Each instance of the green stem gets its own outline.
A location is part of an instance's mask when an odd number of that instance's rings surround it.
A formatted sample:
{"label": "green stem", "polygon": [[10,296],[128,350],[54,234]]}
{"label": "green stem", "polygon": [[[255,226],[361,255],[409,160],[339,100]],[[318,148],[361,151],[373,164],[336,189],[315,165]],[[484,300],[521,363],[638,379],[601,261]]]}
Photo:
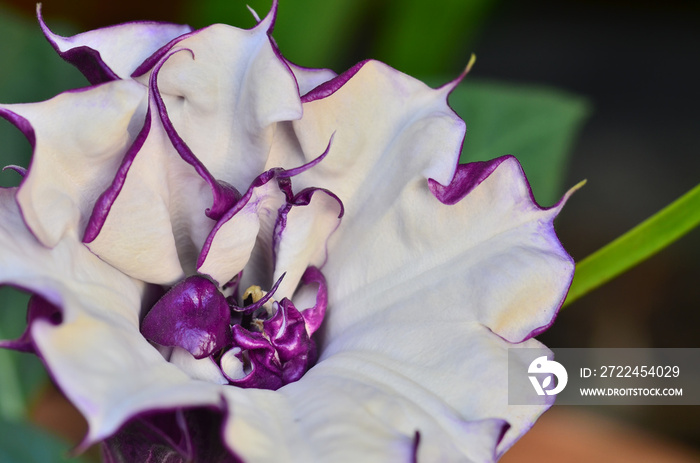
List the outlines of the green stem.
{"label": "green stem", "polygon": [[566,300],[564,306],[569,304],[650,257],[665,247],[674,242],[700,224],[700,184],[648,219],[615,240],[584,259],[577,264],[574,279]]}

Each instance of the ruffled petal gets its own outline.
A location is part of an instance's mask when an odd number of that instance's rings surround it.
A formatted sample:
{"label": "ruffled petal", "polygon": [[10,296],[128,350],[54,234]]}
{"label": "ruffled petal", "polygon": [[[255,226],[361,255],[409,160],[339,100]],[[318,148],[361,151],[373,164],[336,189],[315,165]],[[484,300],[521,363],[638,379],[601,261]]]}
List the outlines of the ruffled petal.
{"label": "ruffled petal", "polygon": [[[113,181],[98,200],[88,223],[85,241],[90,249],[108,263],[135,278],[152,283],[172,285],[188,274],[193,274],[198,253],[215,222],[206,216],[206,211],[213,203],[211,186],[199,175],[195,167],[182,158],[171,142],[159,116],[155,102],[152,98],[141,132],[140,146],[133,146],[124,158]],[[133,207],[146,203],[149,207]]]}
{"label": "ruffled petal", "polygon": [[328,303],[328,288],[324,275],[315,267],[309,267],[303,274],[293,300],[296,307],[298,307],[305,321],[306,328],[310,336],[320,328],[324,319]]}
{"label": "ruffled petal", "polygon": [[[459,341],[448,348],[465,349],[464,355],[444,355],[444,345],[428,349],[414,335],[425,332],[423,326],[408,321],[396,331],[377,321],[367,335],[341,339],[334,354],[316,365],[299,381],[280,388],[276,396],[265,391],[247,390],[245,396],[234,389],[226,389],[225,394],[234,413],[229,416],[225,435],[230,447],[246,461],[340,461],[495,461],[497,449],[509,424],[503,419],[505,407],[502,394],[482,405],[484,381],[502,391],[507,387],[507,354],[506,343],[483,328],[473,324],[471,331],[464,328],[449,330],[447,341]],[[461,368],[453,377],[454,371],[441,368]],[[432,334],[441,340],[440,330]],[[405,348],[405,353],[397,352],[398,348]],[[510,411],[510,418],[519,412]]]}
{"label": "ruffled petal", "polygon": [[37,7],[37,13],[41,27],[46,37],[62,58],[76,66],[92,84],[96,84],[119,79],[126,79],[150,56],[173,39],[191,31],[190,26],[155,22],[132,22],[87,32],[70,37],[63,37],[53,33],[46,25],[41,14],[40,3]]}
{"label": "ruffled petal", "polygon": [[85,444],[96,442],[114,433],[127,419],[146,410],[205,405],[221,406],[219,391],[214,384],[194,381],[177,367],[165,361],[158,351],[147,342],[139,332],[139,317],[144,286],[104,263],[75,239],[67,236],[51,249],[42,246],[25,227],[14,199],[15,189],[0,189],[0,249],[0,284],[10,284],[33,292],[61,310],[62,321],[59,325],[46,318],[36,318],[30,328],[31,341],[50,370],[52,376],[63,391],[87,419],[89,426]]}
{"label": "ruffled petal", "polygon": [[416,177],[433,178],[444,184],[448,183],[454,174],[465,130],[464,122],[447,106],[446,99],[449,89],[433,90],[421,82],[376,61],[366,61],[359,64],[335,78],[317,87],[302,98],[304,117],[285,126],[276,137],[268,165],[276,164],[286,168],[310,161],[314,154],[324,151],[324,140],[328,140],[335,134],[328,154],[322,163],[295,178],[295,185],[299,188],[313,187],[328,189],[338,196],[346,208],[346,221],[352,221],[357,214],[365,215],[373,209],[367,206],[378,198],[396,196],[402,187]]}
{"label": "ruffled petal", "polygon": [[175,53],[163,65],[158,77],[158,86],[164,98],[169,116],[175,129],[194,154],[215,178],[238,187],[249,185],[265,166],[277,122],[301,118],[302,113],[299,93],[294,76],[287,65],[273,50],[268,33],[274,21],[274,8],[266,18],[250,31],[223,25],[214,25],[191,34],[174,44],[172,50],[186,50],[190,53]]}
{"label": "ruffled petal", "polygon": [[0,114],[20,128],[33,146],[33,156],[28,175],[24,178],[17,198],[26,222],[38,239],[46,246],[54,246],[67,232],[79,237],[86,226],[94,202],[111,181],[123,157],[136,138],[145,113],[145,89],[138,83],[131,81],[120,81],[78,91],[67,92],[41,103],[6,105],[0,106]]}
{"label": "ruffled petal", "polygon": [[[491,448],[492,455],[499,456],[533,425],[538,416],[553,404],[553,398],[547,398],[541,405],[523,406],[509,406],[507,401],[508,373],[508,348],[544,348],[539,342],[533,339],[517,344],[510,343],[472,318],[468,300],[461,303],[451,302],[454,294],[445,294],[442,287],[425,288],[424,296],[417,298],[411,294],[402,295],[388,308],[333,337],[323,351],[318,365],[324,365],[324,360],[351,359],[354,364],[366,363],[367,382],[391,379],[396,390],[408,390],[410,385],[418,390],[411,392],[410,400],[420,405],[432,404],[437,400],[444,406],[456,411],[460,420],[477,421],[495,417],[504,421],[510,426]],[[440,412],[436,410],[430,414],[440,418]],[[427,444],[429,437],[422,433],[425,438],[421,441]],[[425,461],[440,461],[428,457]],[[449,427],[449,420],[441,425]],[[462,451],[467,452],[470,445]]]}
{"label": "ruffled petal", "polygon": [[[329,306],[334,308],[327,320],[329,340],[364,318],[381,316],[384,307],[392,307],[397,299],[416,298],[458,318],[466,317],[484,324],[497,334],[515,343],[528,338],[550,324],[567,293],[573,274],[574,264],[557,239],[552,223],[564,202],[551,209],[541,209],[534,201],[519,163],[512,157],[504,157],[483,164],[472,172],[478,180],[467,181],[458,175],[452,188],[465,188],[468,193],[454,205],[444,204],[434,196],[435,183],[417,179],[404,186],[401,195],[375,201],[368,212],[346,223],[332,236],[329,246],[329,260],[323,271],[331,288]],[[441,288],[439,292],[430,299],[432,288]],[[360,257],[354,249],[364,249]]]}

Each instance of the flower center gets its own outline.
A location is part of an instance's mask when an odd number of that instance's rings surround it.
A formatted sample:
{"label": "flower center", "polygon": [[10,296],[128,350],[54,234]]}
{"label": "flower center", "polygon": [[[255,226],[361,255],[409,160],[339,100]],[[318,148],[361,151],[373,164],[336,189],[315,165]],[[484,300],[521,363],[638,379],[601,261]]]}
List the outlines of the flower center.
{"label": "flower center", "polygon": [[188,277],[174,286],[158,300],[145,317],[141,325],[141,333],[161,351],[166,359],[176,364],[193,377],[246,388],[276,389],[288,383],[298,380],[316,362],[316,346],[311,336],[322,320],[325,309],[325,282],[318,269],[310,268],[312,274],[311,283],[319,283],[319,294],[323,293],[322,307],[317,306],[300,312],[288,298],[278,301],[272,298],[282,278],[267,292],[255,285],[245,290],[241,298],[241,306],[235,296],[225,297],[216,284],[200,275]]}

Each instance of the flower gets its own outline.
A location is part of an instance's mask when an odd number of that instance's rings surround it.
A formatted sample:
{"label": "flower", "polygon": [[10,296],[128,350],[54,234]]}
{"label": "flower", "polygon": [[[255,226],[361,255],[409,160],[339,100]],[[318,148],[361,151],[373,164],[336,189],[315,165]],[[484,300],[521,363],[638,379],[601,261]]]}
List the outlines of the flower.
{"label": "flower", "polygon": [[557,239],[552,224],[565,200],[546,210],[537,206],[517,160],[508,156],[485,162],[457,165],[466,126],[445,103],[457,81],[436,90],[377,61],[364,61],[338,76],[329,71],[301,68],[284,59],[270,37],[278,4],[251,31],[218,25],[195,31],[172,24],[131,23],[68,37],[55,36],[39,18],[45,34],[60,55],[81,69],[92,85],[40,103],[0,106],[0,113],[26,135],[35,152],[19,188],[0,189],[0,282],[32,292],[26,333],[3,346],[37,353],[58,385],[86,418],[90,428],[81,447],[105,440],[105,461],[373,461],[489,461],[498,457],[529,427],[546,406],[509,406],[506,399],[507,349],[540,346],[532,337],[550,325],[570,286],[574,264]]}

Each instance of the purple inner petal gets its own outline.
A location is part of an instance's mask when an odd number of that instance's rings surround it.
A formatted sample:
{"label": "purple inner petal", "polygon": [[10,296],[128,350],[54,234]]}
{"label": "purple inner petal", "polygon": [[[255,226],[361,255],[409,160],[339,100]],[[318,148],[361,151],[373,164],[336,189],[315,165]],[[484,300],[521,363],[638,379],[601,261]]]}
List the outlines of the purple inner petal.
{"label": "purple inner petal", "polygon": [[243,378],[229,381],[234,385],[245,388],[255,388],[276,390],[284,384],[282,380],[282,367],[275,353],[275,349],[265,337],[261,333],[248,331],[240,325],[233,325],[232,330],[234,341],[234,346],[240,347],[244,351],[236,355],[243,363],[249,362],[251,370],[251,372]]}
{"label": "purple inner petal", "polygon": [[325,278],[319,269],[315,267],[308,267],[302,276],[300,284],[305,285],[314,284],[318,284],[318,288],[315,305],[313,307],[303,310],[301,313],[305,321],[309,335],[317,331],[324,319],[328,303],[328,291]]}
{"label": "purple inner petal", "polygon": [[157,302],[143,320],[140,331],[148,340],[164,346],[178,346],[187,350],[197,359],[206,357],[231,344],[231,336],[229,327],[230,311],[225,298],[211,281],[201,276],[192,276],[174,286]]}
{"label": "purple inner petal", "polygon": [[225,182],[216,180],[179,135],[172,124],[158,87],[157,80],[160,70],[169,57],[176,53],[183,51],[189,51],[194,56],[191,50],[182,48],[169,53],[156,65],[151,74],[149,81],[150,95],[158,110],[158,114],[171,143],[183,160],[193,166],[196,171],[210,186],[212,190],[213,200],[212,207],[205,211],[206,216],[214,220],[218,220],[241,198],[241,194],[231,185]]}
{"label": "purple inner petal", "polygon": [[226,412],[208,408],[186,410],[180,409],[137,415],[121,428],[118,433],[104,441],[102,447],[103,460],[107,463],[126,462],[176,463],[183,462],[210,462],[233,463],[242,461],[225,446],[223,438],[214,438],[221,435],[222,425]]}
{"label": "purple inner petal", "polygon": [[271,343],[275,348],[283,367],[282,376],[284,384],[297,381],[316,360],[316,346],[307,333],[304,318],[294,306],[290,300],[285,298],[279,304],[279,308],[273,317],[263,323],[264,331],[269,337]]}

